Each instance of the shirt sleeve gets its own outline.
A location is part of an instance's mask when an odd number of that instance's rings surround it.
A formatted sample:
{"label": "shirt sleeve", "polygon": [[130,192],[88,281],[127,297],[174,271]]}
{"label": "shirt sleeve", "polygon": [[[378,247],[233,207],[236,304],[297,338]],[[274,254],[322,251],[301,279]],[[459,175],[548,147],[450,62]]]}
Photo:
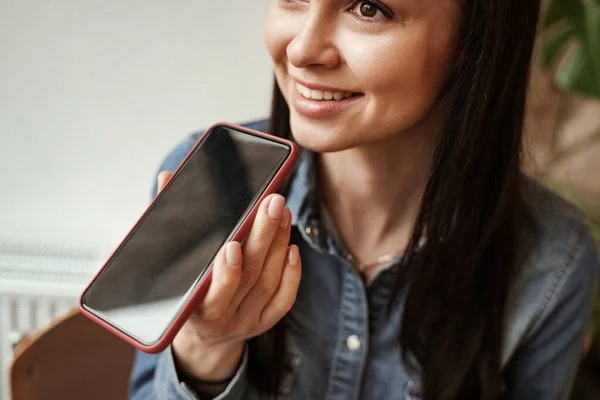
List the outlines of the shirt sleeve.
{"label": "shirt sleeve", "polygon": [[183,161],[194,146],[198,135],[194,136],[191,136],[174,147],[170,152],[163,160],[159,168],[155,173],[151,191],[151,200],[156,196],[158,189],[157,178],[160,171],[167,171],[174,172]]}
{"label": "shirt sleeve", "polygon": [[574,248],[570,262],[560,270],[564,273],[555,275],[556,282],[555,289],[548,297],[547,315],[516,352],[505,371],[506,394],[504,398],[512,400],[540,399],[547,400],[563,400],[569,397],[582,353],[584,338],[588,330],[590,317],[593,307],[598,278],[598,263],[595,240],[589,232],[585,231]]}
{"label": "shirt sleeve", "polygon": [[[202,400],[184,383],[179,380],[173,357],[171,347],[159,354],[153,355],[137,351],[130,381],[130,400]],[[233,378],[223,392],[211,400],[249,400],[259,398],[253,394],[246,376],[248,350],[246,346],[242,361]]]}

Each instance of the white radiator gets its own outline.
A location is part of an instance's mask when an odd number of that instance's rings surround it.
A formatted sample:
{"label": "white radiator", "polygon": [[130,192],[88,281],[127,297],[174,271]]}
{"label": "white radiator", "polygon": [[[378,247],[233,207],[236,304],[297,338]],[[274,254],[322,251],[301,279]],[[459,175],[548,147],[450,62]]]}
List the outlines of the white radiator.
{"label": "white radiator", "polygon": [[13,345],[24,335],[49,323],[52,318],[60,315],[76,305],[77,299],[85,286],[99,267],[103,257],[102,253],[81,249],[59,249],[47,246],[6,244],[0,241],[0,400],[9,400],[8,367],[12,358]]}

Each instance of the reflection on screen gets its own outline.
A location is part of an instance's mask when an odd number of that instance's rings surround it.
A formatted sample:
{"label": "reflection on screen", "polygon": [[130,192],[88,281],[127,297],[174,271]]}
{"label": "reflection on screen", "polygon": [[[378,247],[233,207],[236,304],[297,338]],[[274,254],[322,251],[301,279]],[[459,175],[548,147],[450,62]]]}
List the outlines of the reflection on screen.
{"label": "reflection on screen", "polygon": [[144,343],[151,344],[160,339],[181,306],[230,234],[262,193],[271,178],[283,163],[290,151],[288,146],[246,133],[242,133],[226,127],[219,126],[206,136],[171,182],[169,189],[160,195],[150,211],[116,253],[84,296],[83,303],[89,309]]}

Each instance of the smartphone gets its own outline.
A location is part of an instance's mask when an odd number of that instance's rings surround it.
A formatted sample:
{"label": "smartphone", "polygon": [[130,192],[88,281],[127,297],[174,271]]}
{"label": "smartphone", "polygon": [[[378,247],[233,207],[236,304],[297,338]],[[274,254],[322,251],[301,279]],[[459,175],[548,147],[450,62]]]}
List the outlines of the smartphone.
{"label": "smartphone", "polygon": [[168,346],[208,289],[211,279],[211,267],[220,248],[229,240],[243,241],[253,221],[260,203],[268,194],[275,193],[295,165],[298,155],[297,147],[290,141],[231,124],[220,123],[214,125],[203,134],[178,168],[169,182],[155,198],[81,295],[80,307],[83,314],[141,350],[150,353],[160,352]]}

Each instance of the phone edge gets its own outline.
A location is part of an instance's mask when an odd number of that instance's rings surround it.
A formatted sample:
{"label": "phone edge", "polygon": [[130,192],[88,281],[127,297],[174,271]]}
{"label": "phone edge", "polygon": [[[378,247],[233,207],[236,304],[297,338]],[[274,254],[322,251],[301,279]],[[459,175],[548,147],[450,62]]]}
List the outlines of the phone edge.
{"label": "phone edge", "polygon": [[[164,350],[170,345],[181,328],[187,320],[200,300],[206,293],[212,279],[212,263],[208,268],[207,272],[175,316],[173,321],[159,340],[150,345],[145,344],[134,338],[87,309],[82,301],[86,293],[118,251],[130,237],[160,196],[157,194],[117,246],[85,287],[78,299],[79,310],[83,315],[141,351],[150,354],[155,354]],[[290,153],[254,205],[244,220],[233,234],[230,241],[241,241],[246,236],[255,217],[261,203],[265,198],[279,189],[296,164],[299,154],[299,149],[292,141],[238,125],[225,122],[217,122],[208,128],[198,139],[192,148],[174,171],[174,175],[178,173],[201,143],[211,131],[220,126],[224,126],[236,130],[248,133],[288,145],[290,149]],[[170,186],[168,182],[164,189]]]}

